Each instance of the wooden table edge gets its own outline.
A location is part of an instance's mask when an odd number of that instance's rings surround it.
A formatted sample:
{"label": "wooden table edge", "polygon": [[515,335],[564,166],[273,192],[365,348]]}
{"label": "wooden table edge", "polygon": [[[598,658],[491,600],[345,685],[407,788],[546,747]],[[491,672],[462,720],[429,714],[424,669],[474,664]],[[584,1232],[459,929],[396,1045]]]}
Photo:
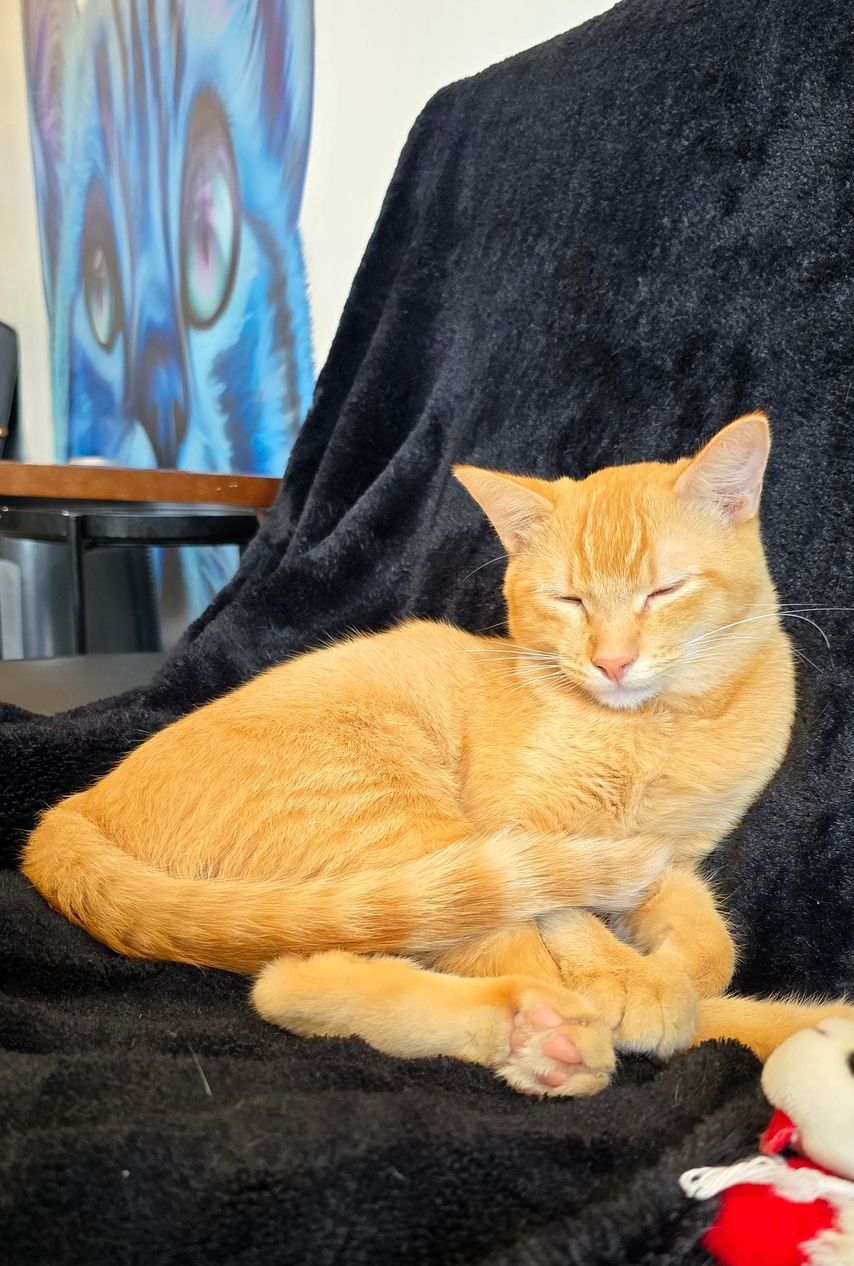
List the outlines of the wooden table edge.
{"label": "wooden table edge", "polygon": [[280,479],[251,475],[95,466],[83,466],[0,461],[0,497],[22,497],[137,502],[164,502],[248,507],[260,511],[268,510],[278,494]]}

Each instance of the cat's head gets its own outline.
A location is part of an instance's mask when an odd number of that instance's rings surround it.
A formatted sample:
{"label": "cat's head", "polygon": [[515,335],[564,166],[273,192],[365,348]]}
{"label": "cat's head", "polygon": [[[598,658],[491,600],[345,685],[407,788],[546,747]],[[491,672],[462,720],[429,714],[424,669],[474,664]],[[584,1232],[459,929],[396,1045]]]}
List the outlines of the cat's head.
{"label": "cat's head", "polygon": [[[548,655],[566,680],[606,707],[632,710],[658,697],[697,695],[713,690],[771,633],[780,636],[775,618],[776,597],[766,563],[756,518],[770,441],[767,417],[755,412],[724,427],[693,459],[605,468],[578,482],[565,477],[552,482],[461,466],[453,472],[488,515],[509,555],[504,590],[511,636],[523,648]],[[547,661],[531,657],[532,675]]]}
{"label": "cat's head", "polygon": [[306,162],[312,103],[313,27],[310,0],[49,0],[23,0],[32,143],[46,297],[51,330],[54,415],[59,456],[103,456],[123,464],[247,470],[279,474],[310,399],[313,381],[304,272],[297,226]]}

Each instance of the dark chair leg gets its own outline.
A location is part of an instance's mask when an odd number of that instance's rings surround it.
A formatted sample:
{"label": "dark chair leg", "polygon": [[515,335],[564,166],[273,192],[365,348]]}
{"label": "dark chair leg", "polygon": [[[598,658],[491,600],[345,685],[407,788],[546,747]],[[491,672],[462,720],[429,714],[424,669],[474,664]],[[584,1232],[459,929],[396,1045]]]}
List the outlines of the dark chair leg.
{"label": "dark chair leg", "polygon": [[85,547],[80,519],[73,515],[68,519],[68,532],[67,539],[69,558],[72,624],[72,652],[76,655],[86,654],[87,650],[84,577],[84,559]]}

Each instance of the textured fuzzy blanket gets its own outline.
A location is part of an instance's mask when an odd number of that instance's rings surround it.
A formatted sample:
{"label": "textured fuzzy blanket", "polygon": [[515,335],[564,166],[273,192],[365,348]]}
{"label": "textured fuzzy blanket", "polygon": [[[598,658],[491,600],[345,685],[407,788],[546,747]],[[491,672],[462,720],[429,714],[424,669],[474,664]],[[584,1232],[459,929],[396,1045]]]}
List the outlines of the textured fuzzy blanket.
{"label": "textured fuzzy blanket", "polygon": [[[301,1041],[265,1026],[245,1006],[246,982],[220,973],[118,959],[49,911],[12,868],[22,836],[41,807],[91,780],[146,734],[267,665],[348,628],[379,629],[407,614],[443,616],[476,630],[501,619],[498,550],[485,522],[448,471],[462,459],[542,475],[582,475],[603,463],[678,456],[740,411],[768,408],[776,431],[763,515],[773,568],[787,602],[826,607],[854,606],[854,67],[849,6],[840,0],[628,0],[591,24],[439,93],[417,121],[399,164],[277,503],[235,580],[194,627],[150,689],[52,719],[0,712],[3,872],[0,876],[0,1234],[7,1263],[349,1263],[491,1263],[702,1263],[697,1240],[712,1210],[683,1200],[675,1178],[688,1165],[731,1161],[750,1148],[764,1117],[754,1058],[736,1046],[704,1047],[661,1071],[639,1060],[598,1100],[540,1103],[518,1097],[483,1072],[447,1061],[394,1062],[353,1041]],[[742,988],[839,992],[854,983],[851,751],[854,743],[851,616],[823,611],[832,651],[808,623],[791,619],[801,663],[799,718],[789,759],[773,787],[714,860],[742,944]]]}

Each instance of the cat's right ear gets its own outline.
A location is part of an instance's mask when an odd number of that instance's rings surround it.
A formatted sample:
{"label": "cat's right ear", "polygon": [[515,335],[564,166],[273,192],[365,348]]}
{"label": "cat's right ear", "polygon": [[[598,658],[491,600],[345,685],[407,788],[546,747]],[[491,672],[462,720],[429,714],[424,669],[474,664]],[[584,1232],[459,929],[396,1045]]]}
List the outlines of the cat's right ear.
{"label": "cat's right ear", "polygon": [[533,530],[546,520],[554,508],[548,481],[513,476],[467,465],[453,467],[453,473],[483,510],[495,529],[508,554],[513,555],[525,547]]}
{"label": "cat's right ear", "polygon": [[754,517],[758,510],[764,474],[770,450],[770,427],[765,413],[757,412],[740,417],[718,432],[690,462],[677,481],[675,487],[676,493],[683,501],[719,513],[729,524],[738,525]]}
{"label": "cat's right ear", "polygon": [[30,134],[38,209],[43,267],[48,305],[52,307],[56,276],[62,211],[63,105],[64,66],[69,46],[68,22],[76,13],[76,5],[69,5],[66,0],[26,0],[22,7],[23,31],[27,77]]}

